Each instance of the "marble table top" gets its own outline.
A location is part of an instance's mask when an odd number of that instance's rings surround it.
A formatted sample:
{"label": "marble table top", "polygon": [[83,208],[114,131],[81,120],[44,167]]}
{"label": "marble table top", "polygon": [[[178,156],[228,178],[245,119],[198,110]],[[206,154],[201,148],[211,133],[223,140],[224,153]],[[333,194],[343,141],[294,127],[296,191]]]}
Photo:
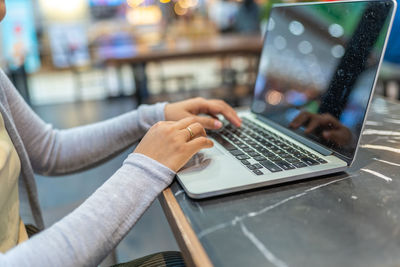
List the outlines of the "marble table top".
{"label": "marble table top", "polygon": [[214,266],[350,266],[400,266],[400,104],[376,98],[368,115],[359,150],[354,165],[346,172],[278,186],[269,187],[203,200],[191,200],[176,181],[171,188],[173,193]]}

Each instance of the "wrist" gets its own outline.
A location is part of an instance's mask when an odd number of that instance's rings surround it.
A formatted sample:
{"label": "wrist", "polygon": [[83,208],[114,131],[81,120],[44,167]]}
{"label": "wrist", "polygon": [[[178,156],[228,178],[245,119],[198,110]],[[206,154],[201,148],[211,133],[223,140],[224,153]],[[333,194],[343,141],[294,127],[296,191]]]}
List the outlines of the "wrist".
{"label": "wrist", "polygon": [[173,170],[158,161],[151,158],[139,152],[135,152],[130,154],[124,162],[123,165],[130,165],[140,169],[150,175],[153,179],[157,179],[163,181],[167,186],[171,183],[176,174]]}

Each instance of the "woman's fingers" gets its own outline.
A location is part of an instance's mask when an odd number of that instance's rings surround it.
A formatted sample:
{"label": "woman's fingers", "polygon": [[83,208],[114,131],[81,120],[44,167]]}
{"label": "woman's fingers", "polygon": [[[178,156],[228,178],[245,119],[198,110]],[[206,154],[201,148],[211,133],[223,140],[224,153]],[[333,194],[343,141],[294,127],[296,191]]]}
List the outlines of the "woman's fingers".
{"label": "woman's fingers", "polygon": [[212,141],[206,138],[206,134],[203,126],[193,118],[188,118],[177,122],[172,123],[166,122],[159,122],[152,126],[135,149],[135,153],[140,153],[153,159],[168,167],[174,171],[178,171],[195,153],[201,149],[211,147],[213,146]]}
{"label": "woman's fingers", "polygon": [[321,115],[322,119],[323,119],[321,124],[324,126],[331,128],[338,128],[343,127],[343,126],[338,119],[337,119],[330,114],[323,114]]}
{"label": "woman's fingers", "polygon": [[180,131],[183,136],[185,136],[186,140],[189,141],[196,138],[201,136],[205,137],[206,135],[205,129],[204,128],[199,122],[191,124],[190,125]]}
{"label": "woman's fingers", "polygon": [[323,134],[324,139],[333,142],[338,145],[345,145],[349,144],[352,140],[351,132],[346,128],[343,127],[338,129],[332,130],[323,131],[322,136]]}
{"label": "woman's fingers", "polygon": [[215,112],[211,112],[212,116],[213,115],[222,114],[227,120],[233,124],[238,127],[240,126],[242,121],[241,120],[234,109],[225,102],[221,100],[211,100],[210,103],[212,109],[214,105],[215,107],[215,109],[219,112],[216,114]]}
{"label": "woman's fingers", "polygon": [[305,112],[303,111],[291,122],[289,126],[295,129],[299,128],[300,126],[304,125],[310,120],[311,116],[312,115],[308,112]]}
{"label": "woman's fingers", "polygon": [[185,128],[191,124],[198,122],[199,123],[205,128],[210,129],[218,129],[222,127],[222,123],[218,120],[213,118],[201,116],[189,116],[191,117],[187,117],[177,122],[176,123],[176,127],[177,129],[181,129]]}
{"label": "woman's fingers", "polygon": [[208,114],[214,116],[220,114],[221,114],[229,121],[236,126],[240,127],[241,123],[241,119],[238,116],[234,109],[228,105],[228,104],[221,100],[212,100],[198,99],[196,105],[198,105],[198,113],[203,113]]}
{"label": "woman's fingers", "polygon": [[212,130],[213,129],[220,129],[223,125],[223,123],[217,119],[215,118],[208,117],[202,116],[196,116],[197,121],[201,124],[204,128]]}
{"label": "woman's fingers", "polygon": [[[241,120],[238,116],[234,109],[222,100],[207,100],[203,98],[199,97],[192,99],[166,105],[164,110],[165,114],[165,119],[168,120],[177,121],[186,117],[191,116],[196,117],[198,122],[202,123],[203,126],[208,129],[218,129],[222,127],[222,123],[215,117],[220,114],[233,124],[238,127],[241,125]],[[201,114],[206,114],[212,117],[205,117],[197,116]]]}
{"label": "woman's fingers", "polygon": [[192,156],[202,149],[209,148],[213,147],[214,144],[212,140],[211,140],[206,137],[202,136],[203,137],[199,137],[192,140],[187,143],[187,148],[189,149],[190,153],[191,157]]}
{"label": "woman's fingers", "polygon": [[194,123],[198,122],[198,120],[196,116],[189,116],[191,117],[187,117],[176,122],[175,121],[174,127],[178,130],[184,129],[185,128],[189,126]]}

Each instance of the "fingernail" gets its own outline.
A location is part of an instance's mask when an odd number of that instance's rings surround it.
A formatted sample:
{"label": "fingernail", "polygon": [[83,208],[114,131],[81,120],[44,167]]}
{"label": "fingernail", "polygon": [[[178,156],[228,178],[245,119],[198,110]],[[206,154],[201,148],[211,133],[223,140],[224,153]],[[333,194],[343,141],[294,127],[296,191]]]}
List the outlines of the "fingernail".
{"label": "fingernail", "polygon": [[222,122],[221,122],[217,120],[215,120],[214,124],[215,128],[219,129],[220,128],[223,126]]}

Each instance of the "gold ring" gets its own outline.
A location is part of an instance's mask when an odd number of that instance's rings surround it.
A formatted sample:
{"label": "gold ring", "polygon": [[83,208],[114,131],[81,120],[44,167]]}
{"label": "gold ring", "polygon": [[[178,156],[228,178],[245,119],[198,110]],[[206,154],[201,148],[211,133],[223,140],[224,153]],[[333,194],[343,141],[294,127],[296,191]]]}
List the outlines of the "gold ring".
{"label": "gold ring", "polygon": [[186,127],[186,128],[188,131],[190,135],[190,140],[193,139],[194,135],[194,134],[190,127]]}

